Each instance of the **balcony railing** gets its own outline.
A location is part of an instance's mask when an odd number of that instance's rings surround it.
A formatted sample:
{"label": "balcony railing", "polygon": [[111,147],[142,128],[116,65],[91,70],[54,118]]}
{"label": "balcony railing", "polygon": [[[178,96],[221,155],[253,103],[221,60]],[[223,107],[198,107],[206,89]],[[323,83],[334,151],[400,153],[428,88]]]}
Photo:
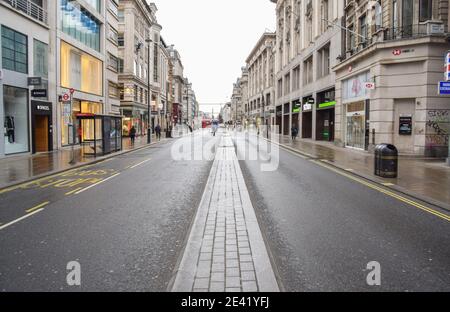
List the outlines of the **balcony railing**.
{"label": "balcony railing", "polygon": [[390,28],[385,28],[381,29],[370,38],[368,38],[363,42],[359,42],[359,44],[353,43],[354,47],[346,51],[346,55],[342,60],[346,59],[363,50],[367,48],[376,42],[399,40],[414,39],[429,36],[447,36],[449,35],[447,26],[443,24],[437,23],[422,23],[424,24],[407,25],[409,26]]}
{"label": "balcony railing", "polygon": [[43,23],[48,24],[48,15],[46,10],[38,5],[28,0],[2,0],[5,2],[15,9],[22,12],[31,17]]}

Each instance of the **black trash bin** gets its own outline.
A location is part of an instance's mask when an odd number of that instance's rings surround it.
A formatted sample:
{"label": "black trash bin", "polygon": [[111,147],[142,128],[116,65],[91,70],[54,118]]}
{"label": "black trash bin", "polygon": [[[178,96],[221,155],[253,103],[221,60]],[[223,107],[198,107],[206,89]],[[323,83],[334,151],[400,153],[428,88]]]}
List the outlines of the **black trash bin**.
{"label": "black trash bin", "polygon": [[375,175],[385,178],[397,178],[398,174],[398,150],[394,145],[390,144],[379,144],[375,149]]}

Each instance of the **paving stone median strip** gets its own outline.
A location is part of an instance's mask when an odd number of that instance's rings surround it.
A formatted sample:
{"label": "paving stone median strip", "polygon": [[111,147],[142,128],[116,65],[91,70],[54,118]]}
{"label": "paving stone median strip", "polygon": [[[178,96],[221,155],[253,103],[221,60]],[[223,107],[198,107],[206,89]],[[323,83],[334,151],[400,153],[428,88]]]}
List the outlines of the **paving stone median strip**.
{"label": "paving stone median strip", "polygon": [[172,290],[176,292],[225,292],[254,292],[258,291],[273,292],[278,292],[279,290],[258,223],[250,199],[234,149],[231,137],[225,135],[221,140],[201,204],[198,211]]}

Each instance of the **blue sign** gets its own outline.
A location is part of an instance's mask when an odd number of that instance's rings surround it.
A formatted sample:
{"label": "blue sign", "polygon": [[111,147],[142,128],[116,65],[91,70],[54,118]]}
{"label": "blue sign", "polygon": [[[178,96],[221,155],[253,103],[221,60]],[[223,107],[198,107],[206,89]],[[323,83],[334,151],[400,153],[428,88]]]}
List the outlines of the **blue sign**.
{"label": "blue sign", "polygon": [[440,83],[439,81],[439,94],[442,95],[450,95],[450,82],[445,82],[441,81]]}

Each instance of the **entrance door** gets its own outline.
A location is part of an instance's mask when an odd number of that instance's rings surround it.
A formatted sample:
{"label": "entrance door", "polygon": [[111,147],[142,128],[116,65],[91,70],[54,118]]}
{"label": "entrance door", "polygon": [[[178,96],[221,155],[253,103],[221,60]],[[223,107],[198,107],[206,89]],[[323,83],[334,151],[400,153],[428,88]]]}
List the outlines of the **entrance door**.
{"label": "entrance door", "polygon": [[312,112],[304,112],[302,115],[302,138],[312,138]]}
{"label": "entrance door", "polygon": [[42,116],[36,115],[35,118],[34,136],[35,144],[35,152],[39,153],[40,152],[45,152],[49,151],[49,117],[47,116]]}

